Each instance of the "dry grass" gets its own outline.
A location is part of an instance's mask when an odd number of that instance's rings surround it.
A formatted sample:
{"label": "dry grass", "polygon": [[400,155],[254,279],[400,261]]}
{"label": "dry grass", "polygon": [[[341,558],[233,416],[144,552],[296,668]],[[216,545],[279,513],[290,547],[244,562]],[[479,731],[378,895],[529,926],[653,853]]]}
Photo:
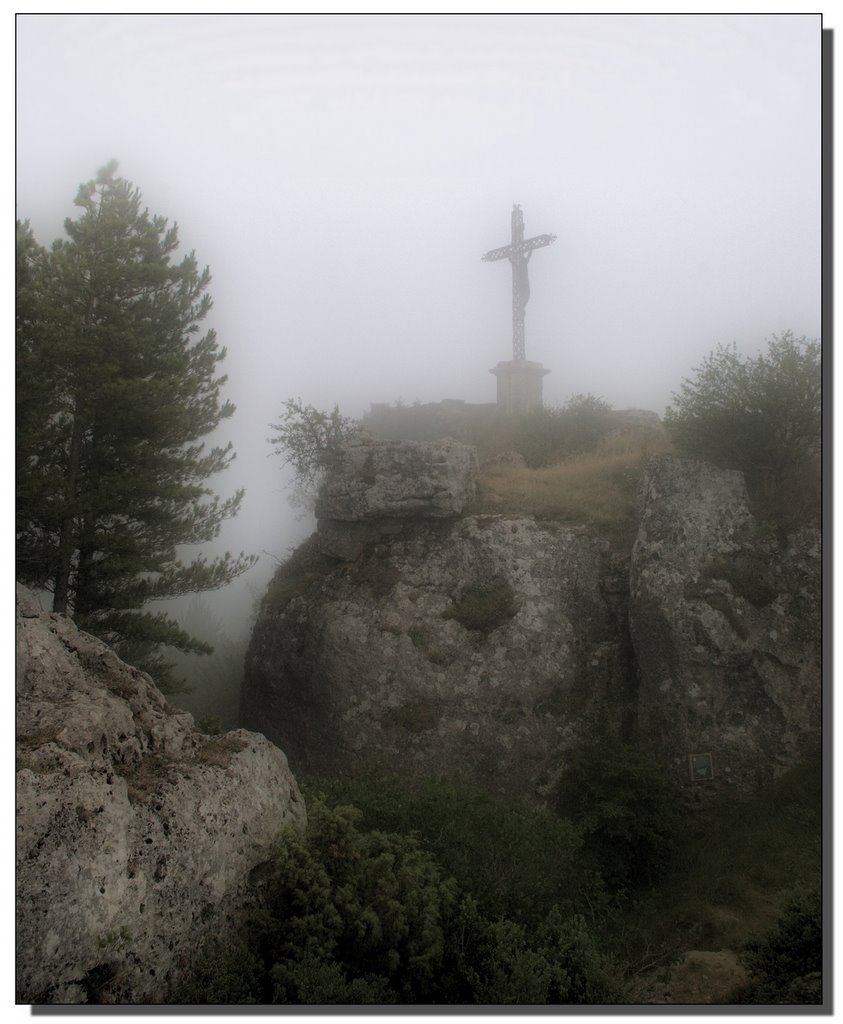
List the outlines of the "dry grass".
{"label": "dry grass", "polygon": [[637,527],[636,506],[637,486],[648,454],[669,449],[669,443],[663,435],[651,438],[645,449],[639,437],[630,434],[608,437],[594,453],[573,457],[550,467],[535,469],[502,465],[490,465],[484,468],[479,478],[477,512],[515,513],[574,524],[590,525],[619,551],[627,552],[631,549]]}

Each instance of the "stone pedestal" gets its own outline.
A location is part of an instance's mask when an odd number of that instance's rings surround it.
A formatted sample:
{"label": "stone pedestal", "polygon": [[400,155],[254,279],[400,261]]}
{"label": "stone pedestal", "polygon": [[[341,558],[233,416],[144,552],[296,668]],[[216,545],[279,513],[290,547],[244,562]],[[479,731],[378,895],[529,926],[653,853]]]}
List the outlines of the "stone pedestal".
{"label": "stone pedestal", "polygon": [[500,411],[509,414],[522,415],[542,408],[542,378],[550,372],[539,363],[526,360],[500,361],[497,366],[489,371],[497,377],[497,406]]}

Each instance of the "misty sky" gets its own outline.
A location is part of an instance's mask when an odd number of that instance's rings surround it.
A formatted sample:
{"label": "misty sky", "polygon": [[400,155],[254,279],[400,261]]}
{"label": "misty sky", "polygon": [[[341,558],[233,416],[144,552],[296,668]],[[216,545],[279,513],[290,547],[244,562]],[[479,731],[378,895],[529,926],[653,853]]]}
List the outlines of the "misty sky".
{"label": "misty sky", "polygon": [[617,406],[664,410],[681,380],[721,341],[756,353],[775,332],[820,336],[820,19],[818,15],[306,16],[111,16],[22,15],[17,22],[17,213],[46,245],[60,235],[78,186],[114,156],[153,212],[178,221],[182,244],[212,269],[214,308],[208,321],[227,348],[228,396],[239,408],[226,430],[239,451],[225,493],[243,482],[249,492],[238,524],[231,524],[227,544],[281,554],[308,526],[294,523],[266,437],[283,399],[292,396],[358,416],[374,401],[495,400],[495,379],[488,370],[511,355],[510,264],[480,262],[483,252],[508,243],[512,202],[522,205],[527,234],[555,233],[558,240],[531,259],[525,354],[553,371],[544,381],[546,405],[560,404],[573,393],[592,392]]}

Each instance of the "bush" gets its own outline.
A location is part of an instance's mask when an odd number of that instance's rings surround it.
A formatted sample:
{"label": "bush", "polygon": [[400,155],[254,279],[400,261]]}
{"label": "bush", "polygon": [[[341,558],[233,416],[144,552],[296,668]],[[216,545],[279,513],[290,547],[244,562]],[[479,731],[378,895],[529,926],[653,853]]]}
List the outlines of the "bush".
{"label": "bush", "polygon": [[608,738],[585,741],[571,753],[569,762],[555,793],[556,804],[561,814],[569,816],[582,832],[586,848],[609,885],[618,889],[655,881],[667,868],[676,843],[679,821],[673,790],[661,765],[647,752]]}
{"label": "bush", "polygon": [[460,906],[455,934],[454,957],[458,976],[464,980],[471,995],[471,1002],[482,1005],[572,1005],[617,1003],[623,1000],[620,966],[598,950],[582,917],[563,917],[558,907],[551,907],[538,927],[531,930],[504,917],[493,920],[481,915],[474,900],[466,899]]}
{"label": "bush", "polygon": [[[577,864],[581,843],[578,829],[552,812],[522,801],[495,796],[480,787],[448,779],[408,778],[391,773],[379,773],[364,777],[314,781],[313,785],[329,789],[332,801],[353,803],[363,813],[362,827],[419,836],[424,848],[438,862],[445,877],[453,876],[461,892],[474,898],[482,913],[494,918],[507,917],[530,928],[537,927],[554,903],[571,913],[577,910],[579,879]],[[305,783],[305,793],[310,807],[310,787]]]}
{"label": "bush", "polygon": [[742,998],[744,1002],[788,1005],[803,1004],[821,1004],[823,1000],[822,973],[822,909],[819,888],[799,888],[794,891],[774,929],[770,932],[747,943],[741,958],[752,977],[752,985]]}
{"label": "bush", "polygon": [[571,397],[562,408],[540,410],[523,417],[520,421],[513,446],[524,458],[530,468],[539,468],[551,465],[567,457],[593,451],[613,427],[612,408],[607,402],[590,394],[586,395],[579,394]]}
{"label": "bush", "polygon": [[694,371],[695,376],[684,380],[665,416],[665,424],[679,452],[688,456],[705,459],[725,468],[739,469],[747,474],[748,482],[757,487],[769,481],[780,482],[799,464],[819,453],[821,440],[821,343],[796,338],[789,331],[772,339],[765,355],[741,360],[735,346],[720,346]]}
{"label": "bush", "polygon": [[342,416],[336,404],[330,413],[303,404],[300,398],[291,399],[282,402],[282,414],[279,422],[271,425],[276,434],[269,439],[269,443],[275,445],[274,453],[282,456],[285,464],[293,468],[297,485],[305,495],[313,494],[325,471],[333,465],[343,446],[359,434],[359,424],[353,418]]}
{"label": "bush", "polygon": [[224,937],[211,938],[200,943],[195,952],[185,980],[170,997],[169,1001],[179,1004],[206,1005],[254,1004],[259,1001],[263,969],[261,962],[245,937],[228,934]]}
{"label": "bush", "polygon": [[[437,863],[410,837],[380,832],[362,832],[358,827],[360,813],[351,807],[327,808],[322,801],[309,801],[309,822],[306,835],[288,837],[279,853],[272,893],[266,908],[260,941],[265,963],[271,966],[273,1002],[315,1002],[317,992],[340,994],[352,1001],[377,995],[380,1002],[424,1002],[435,984],[443,953],[444,923],[450,915],[456,899],[454,883],[443,881]],[[307,987],[317,982],[317,991]]]}

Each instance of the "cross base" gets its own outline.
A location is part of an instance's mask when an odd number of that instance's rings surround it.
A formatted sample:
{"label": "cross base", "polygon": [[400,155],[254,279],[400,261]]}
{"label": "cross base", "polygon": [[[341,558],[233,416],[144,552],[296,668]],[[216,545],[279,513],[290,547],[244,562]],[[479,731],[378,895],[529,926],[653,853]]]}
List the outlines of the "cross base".
{"label": "cross base", "polygon": [[542,378],[551,372],[539,363],[520,359],[500,362],[489,371],[497,377],[497,404],[499,411],[509,415],[522,415],[542,409]]}

